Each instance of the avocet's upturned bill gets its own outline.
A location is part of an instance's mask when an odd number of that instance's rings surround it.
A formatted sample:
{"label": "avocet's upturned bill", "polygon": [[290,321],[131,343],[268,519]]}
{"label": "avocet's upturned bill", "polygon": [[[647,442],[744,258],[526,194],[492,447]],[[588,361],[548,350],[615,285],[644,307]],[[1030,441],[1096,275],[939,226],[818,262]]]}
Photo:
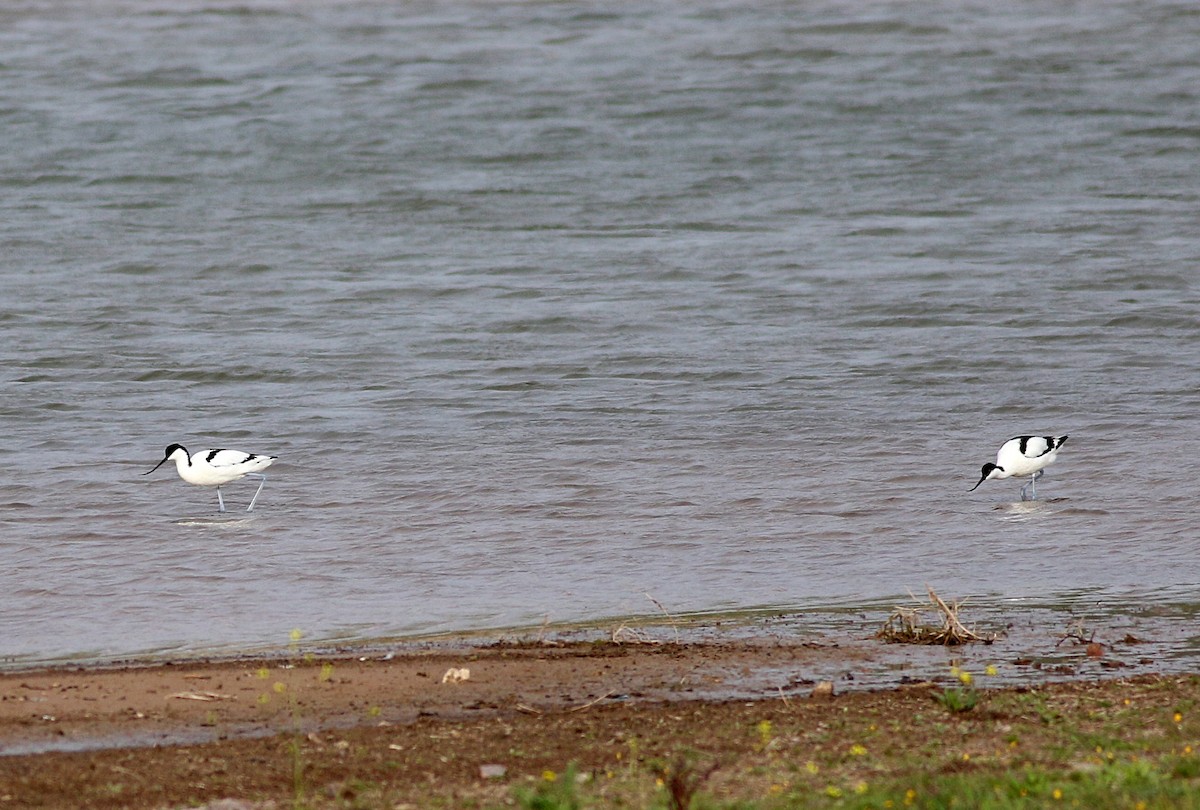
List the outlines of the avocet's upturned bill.
{"label": "avocet's upturned bill", "polygon": [[260,478],[260,484],[246,511],[253,510],[257,498],[265,484],[266,476],[259,472],[272,464],[276,457],[260,455],[225,449],[210,449],[191,454],[180,444],[171,444],[166,449],[164,458],[154,468],[143,475],[149,475],[167,461],[174,461],[180,476],[185,482],[200,486],[216,488],[220,512],[226,511],[221,492],[220,486],[245,477]]}
{"label": "avocet's upturned bill", "polygon": [[1043,468],[1055,461],[1059,450],[1069,437],[1065,435],[1061,437],[1037,436],[1020,436],[1012,438],[1003,444],[998,452],[996,462],[983,464],[981,479],[970,491],[975,489],[986,480],[1028,476],[1030,480],[1021,490],[1022,501],[1036,499],[1036,480],[1044,474]]}

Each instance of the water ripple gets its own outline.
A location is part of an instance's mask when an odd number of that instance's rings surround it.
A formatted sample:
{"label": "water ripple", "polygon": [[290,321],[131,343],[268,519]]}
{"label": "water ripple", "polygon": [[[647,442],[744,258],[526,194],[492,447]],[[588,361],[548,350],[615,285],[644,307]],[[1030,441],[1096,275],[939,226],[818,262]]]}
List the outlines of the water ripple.
{"label": "water ripple", "polygon": [[[1198,16],[1169,2],[1111,2],[1081,18],[1047,8],[971,7],[952,1],[884,8],[650,2],[620,9],[499,2],[481,16],[471,4],[195,4],[155,9],[125,0],[67,4],[33,1],[0,10],[4,292],[0,315],[8,485],[0,506],[0,587],[11,622],[0,649],[6,660],[280,643],[291,628],[335,639],[655,612],[647,593],[673,613],[732,607],[873,604],[931,583],[947,594],[1007,602],[1159,607],[1194,600],[1190,467],[1197,447],[1195,213],[1200,178],[1194,158]],[[174,441],[279,455],[255,512],[213,513],[214,493],[148,470]],[[1071,433],[1072,443],[1038,486],[1046,501],[1023,505],[1011,480],[967,491],[1003,439],[1026,432]],[[245,483],[222,490],[232,505],[247,502]]]}

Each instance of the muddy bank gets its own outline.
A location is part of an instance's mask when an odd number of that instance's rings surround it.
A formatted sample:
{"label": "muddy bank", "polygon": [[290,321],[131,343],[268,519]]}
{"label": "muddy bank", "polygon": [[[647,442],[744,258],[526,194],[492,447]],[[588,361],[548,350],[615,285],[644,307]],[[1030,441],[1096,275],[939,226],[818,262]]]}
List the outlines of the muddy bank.
{"label": "muddy bank", "polygon": [[735,621],[699,620],[517,633],[496,637],[461,637],[333,650],[298,643],[269,655],[206,660],[147,662],[81,668],[66,666],[0,674],[0,755],[200,743],[289,732],[407,724],[424,717],[456,720],[640,703],[806,698],[817,684],[830,682],[837,693],[952,681],[951,667],[990,673],[984,686],[999,687],[1193,671],[1191,626],[1154,616],[1111,616],[1088,625],[1025,611],[1018,620],[984,622],[980,627],[994,642],[942,648],[888,644],[873,636],[887,614],[845,613],[815,621],[810,615],[782,614]]}

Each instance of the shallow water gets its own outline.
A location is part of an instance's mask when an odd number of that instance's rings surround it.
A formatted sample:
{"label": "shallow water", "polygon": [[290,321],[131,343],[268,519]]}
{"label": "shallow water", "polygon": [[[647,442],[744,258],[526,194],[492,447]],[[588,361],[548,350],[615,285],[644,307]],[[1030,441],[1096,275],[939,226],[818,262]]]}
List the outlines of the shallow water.
{"label": "shallow water", "polygon": [[[3,373],[0,517],[0,656],[10,663],[283,644],[293,627],[316,639],[356,639],[656,612],[851,605],[933,587],[988,604],[1030,598],[1115,604],[1197,602],[1195,487],[1198,327],[1200,12],[1176,3],[1115,2],[1068,10],[1055,3],[645,3],[616,10],[586,3],[30,2],[0,9],[0,247],[0,351]],[[143,479],[171,442],[279,455],[254,513],[215,514],[215,493],[183,484],[167,466]],[[1003,440],[1022,432],[1072,436],[1031,504],[1016,504],[1019,482],[989,482],[966,494]],[[225,488],[234,511],[254,493],[247,481]]]}

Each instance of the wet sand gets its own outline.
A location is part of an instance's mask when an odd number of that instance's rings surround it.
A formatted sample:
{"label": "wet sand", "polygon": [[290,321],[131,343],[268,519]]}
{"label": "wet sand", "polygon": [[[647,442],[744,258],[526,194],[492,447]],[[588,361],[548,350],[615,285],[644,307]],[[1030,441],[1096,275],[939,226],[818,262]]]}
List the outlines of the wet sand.
{"label": "wet sand", "polygon": [[[337,651],[307,649],[302,645],[262,657],[53,668],[5,673],[0,680],[0,807],[169,807],[245,795],[289,796],[288,745],[303,741],[311,781],[332,784],[351,775],[336,770],[339,753],[367,738],[393,757],[388,777],[419,789],[422,780],[469,793],[476,788],[499,801],[504,786],[480,777],[479,768],[498,758],[507,771],[560,767],[587,755],[576,748],[580,720],[636,729],[684,713],[779,710],[820,703],[830,688],[838,701],[878,702],[882,712],[911,699],[927,706],[930,687],[951,682],[950,666],[996,671],[990,685],[1026,688],[1059,680],[1090,688],[1100,679],[1137,675],[1153,680],[1166,674],[1155,645],[1113,628],[1106,643],[1012,631],[994,644],[941,649],[887,644],[863,632],[795,632],[786,617],[725,625],[717,622],[526,634],[518,637],[442,639]],[[533,761],[507,758],[502,738],[522,727]]]}
{"label": "wet sand", "polygon": [[[0,754],[15,754],[177,744],[266,735],[299,729],[305,732],[383,723],[404,724],[422,718],[462,719],[487,715],[557,711],[598,704],[767,697],[810,692],[815,681],[800,674],[821,667],[856,671],[871,663],[867,646],[758,639],[723,643],[570,642],[562,641],[495,642],[483,645],[433,644],[384,653],[376,650],[348,656],[298,655],[262,659],[146,664],[84,669],[51,669],[0,676]],[[773,673],[796,672],[791,680],[781,680]]]}

